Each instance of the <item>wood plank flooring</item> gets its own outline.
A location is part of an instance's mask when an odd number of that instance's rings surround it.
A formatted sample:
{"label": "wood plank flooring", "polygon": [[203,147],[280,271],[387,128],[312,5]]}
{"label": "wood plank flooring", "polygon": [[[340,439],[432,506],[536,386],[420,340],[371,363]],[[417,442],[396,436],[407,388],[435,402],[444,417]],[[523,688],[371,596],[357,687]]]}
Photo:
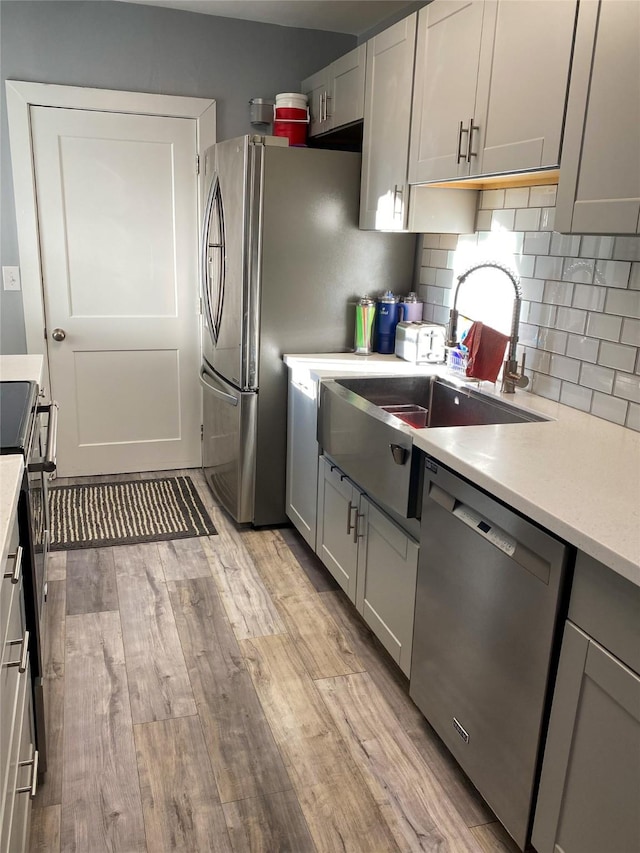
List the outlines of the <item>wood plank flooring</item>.
{"label": "wood plank flooring", "polygon": [[441,853],[514,853],[517,849],[408,696],[408,683],[310,549],[293,529],[258,531],[237,528],[215,502],[199,470],[130,475],[134,478],[189,473],[219,532],[215,537],[54,553],[50,567],[44,683],[49,740],[49,769],[34,802],[30,850],[34,853],[160,853],[167,850],[188,853],[378,853],[429,851]]}

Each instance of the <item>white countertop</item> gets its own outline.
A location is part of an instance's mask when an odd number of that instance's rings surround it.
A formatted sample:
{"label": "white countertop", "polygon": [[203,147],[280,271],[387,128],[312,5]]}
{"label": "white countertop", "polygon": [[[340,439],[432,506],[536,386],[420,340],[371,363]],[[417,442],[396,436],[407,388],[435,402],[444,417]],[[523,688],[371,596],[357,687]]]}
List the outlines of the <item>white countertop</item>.
{"label": "white countertop", "polygon": [[0,355],[0,380],[9,381],[34,381],[41,385],[42,381],[43,359],[43,355]]}
{"label": "white countertop", "polygon": [[[490,383],[483,383],[481,390],[504,399],[511,404],[545,415],[553,421],[412,430],[415,446],[562,538],[640,586],[640,434],[571,408],[523,391],[508,395],[493,391]],[[347,374],[385,374],[406,375],[443,373],[443,365],[418,368],[393,356],[370,356],[365,358],[351,354],[285,355],[285,363],[291,367],[308,368],[315,380]]]}
{"label": "white countertop", "polygon": [[0,456],[0,552],[1,556],[0,560],[3,564],[7,554],[12,524],[16,512],[23,469],[23,459],[21,455],[14,455]]}
{"label": "white countertop", "polygon": [[[0,456],[0,537],[2,560],[6,557],[12,521],[17,504],[23,468],[23,458],[19,455]],[[34,381],[42,385],[43,355],[20,355],[0,355],[0,380],[9,381]]]}

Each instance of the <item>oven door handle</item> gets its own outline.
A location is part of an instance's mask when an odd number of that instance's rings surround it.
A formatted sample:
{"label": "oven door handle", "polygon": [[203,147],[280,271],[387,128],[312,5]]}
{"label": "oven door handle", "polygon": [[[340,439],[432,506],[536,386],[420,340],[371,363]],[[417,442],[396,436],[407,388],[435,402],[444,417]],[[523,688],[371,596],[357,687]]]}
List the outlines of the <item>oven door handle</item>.
{"label": "oven door handle", "polygon": [[53,401],[47,406],[38,406],[38,413],[48,412],[48,428],[46,452],[45,458],[40,462],[35,462],[28,465],[29,470],[33,472],[45,472],[50,473],[56,470],[57,431],[58,425],[58,406],[57,402]]}

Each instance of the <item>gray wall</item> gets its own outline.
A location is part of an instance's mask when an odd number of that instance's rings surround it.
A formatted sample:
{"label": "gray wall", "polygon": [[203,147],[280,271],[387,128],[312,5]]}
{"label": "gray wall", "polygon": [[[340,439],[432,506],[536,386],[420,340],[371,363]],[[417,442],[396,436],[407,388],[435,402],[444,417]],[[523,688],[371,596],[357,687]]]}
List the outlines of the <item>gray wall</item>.
{"label": "gray wall", "polygon": [[407,6],[402,8],[396,13],[386,18],[381,22],[358,36],[358,45],[365,43],[370,39],[374,37],[384,30],[423,7],[433,0],[416,0]]}
{"label": "gray wall", "polygon": [[[4,86],[6,79],[187,96],[209,97],[217,100],[218,140],[251,132],[247,104],[251,97],[272,97],[279,92],[299,90],[300,81],[357,45],[355,36],[283,27],[210,16],[157,7],[99,0],[47,0],[43,2],[3,0],[0,4],[1,102],[1,233],[0,256],[2,265],[19,265]],[[0,291],[0,353],[26,352],[21,293]]]}

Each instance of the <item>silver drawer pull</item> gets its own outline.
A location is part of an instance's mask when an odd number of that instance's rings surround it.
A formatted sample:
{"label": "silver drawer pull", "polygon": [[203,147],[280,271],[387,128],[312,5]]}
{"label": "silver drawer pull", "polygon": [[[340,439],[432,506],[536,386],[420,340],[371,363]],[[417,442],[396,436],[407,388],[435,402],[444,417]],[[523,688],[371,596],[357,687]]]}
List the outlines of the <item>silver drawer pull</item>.
{"label": "silver drawer pull", "polygon": [[351,519],[352,515],[351,517],[352,510],[356,510],[356,521],[357,519],[357,507],[350,500],[348,504],[347,515],[347,527],[346,532],[348,536],[355,527],[355,521],[352,525]]}
{"label": "silver drawer pull", "polygon": [[14,560],[14,567],[12,572],[8,572],[3,575],[4,579],[11,579],[11,584],[17,584],[20,579],[23,555],[23,550],[22,546],[18,545],[15,554],[10,554],[8,558]]}
{"label": "silver drawer pull", "polygon": [[27,786],[16,789],[16,794],[25,793],[30,793],[30,798],[34,799],[36,795],[37,783],[37,778],[39,755],[38,750],[34,749],[32,758],[30,760],[17,763],[19,767],[28,766],[32,767],[31,783]]}
{"label": "silver drawer pull", "polygon": [[28,649],[29,641],[29,631],[25,631],[22,639],[20,640],[9,641],[7,645],[12,646],[22,644],[22,650],[19,660],[6,662],[4,666],[8,668],[17,666],[19,673],[24,673],[27,668]]}
{"label": "silver drawer pull", "polygon": [[355,521],[353,529],[353,540],[354,544],[357,544],[359,538],[364,538],[364,533],[359,533],[360,523],[360,519],[364,518],[364,513],[358,513],[356,507]]}

